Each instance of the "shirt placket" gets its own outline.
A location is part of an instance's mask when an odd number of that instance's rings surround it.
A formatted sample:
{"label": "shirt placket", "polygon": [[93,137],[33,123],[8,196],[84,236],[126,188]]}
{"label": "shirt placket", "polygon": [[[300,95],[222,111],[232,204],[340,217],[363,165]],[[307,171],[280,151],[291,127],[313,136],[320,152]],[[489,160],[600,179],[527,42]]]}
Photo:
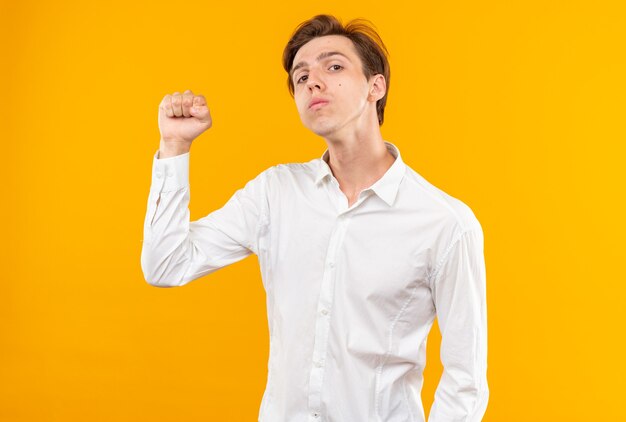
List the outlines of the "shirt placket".
{"label": "shirt placket", "polygon": [[[355,210],[368,195],[363,193],[357,202],[349,208],[339,206],[344,209],[338,214],[329,242],[317,309],[315,325],[315,335],[309,384],[309,422],[318,422],[324,419],[322,413],[322,395],[323,377],[326,364],[326,359],[330,326],[330,319],[333,303],[333,294],[336,277],[337,261],[338,252],[343,242],[349,222]],[[347,201],[341,201],[347,206]]]}

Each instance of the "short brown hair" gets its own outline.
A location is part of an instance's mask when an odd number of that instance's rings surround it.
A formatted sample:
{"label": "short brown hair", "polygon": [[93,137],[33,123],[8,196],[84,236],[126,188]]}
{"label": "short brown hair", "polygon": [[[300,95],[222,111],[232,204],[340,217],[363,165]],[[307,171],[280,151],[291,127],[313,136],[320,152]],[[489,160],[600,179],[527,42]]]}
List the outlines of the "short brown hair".
{"label": "short brown hair", "polygon": [[363,72],[367,79],[376,74],[382,74],[385,78],[387,89],[384,96],[376,103],[379,125],[382,125],[384,118],[384,110],[386,103],[389,86],[390,70],[387,57],[388,52],[382,40],[374,28],[370,21],[361,18],[351,20],[344,26],[336,17],[329,15],[317,15],[312,18],[300,24],[295,30],[283,52],[283,66],[288,74],[288,86],[290,94],[294,96],[294,87],[291,70],[296,53],[301,47],[314,38],[329,35],[341,35],[350,39],[353,43],[363,65]]}

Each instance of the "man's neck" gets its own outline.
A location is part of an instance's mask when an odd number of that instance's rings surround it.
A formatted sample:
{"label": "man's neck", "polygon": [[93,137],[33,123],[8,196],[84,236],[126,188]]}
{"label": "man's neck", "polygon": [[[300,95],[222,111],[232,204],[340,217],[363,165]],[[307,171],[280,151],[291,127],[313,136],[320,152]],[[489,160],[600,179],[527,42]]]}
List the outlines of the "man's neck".
{"label": "man's neck", "polygon": [[370,136],[360,136],[356,134],[345,136],[340,140],[336,139],[332,140],[326,139],[329,152],[329,165],[334,176],[339,183],[341,189],[351,202],[355,200],[360,192],[373,184],[382,177],[395,161],[395,157],[388,151],[378,127]]}

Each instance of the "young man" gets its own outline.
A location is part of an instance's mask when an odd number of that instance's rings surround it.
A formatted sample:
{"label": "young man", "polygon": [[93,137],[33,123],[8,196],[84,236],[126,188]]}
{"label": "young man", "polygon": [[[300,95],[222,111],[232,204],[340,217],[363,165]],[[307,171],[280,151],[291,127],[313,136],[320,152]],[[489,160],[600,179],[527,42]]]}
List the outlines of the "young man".
{"label": "young man", "polygon": [[303,163],[282,164],[268,168],[236,192],[223,207],[196,221],[189,222],[188,164],[191,141],[211,126],[211,119],[204,97],[188,91],[165,96],[159,110],[160,148],[153,160],[153,174],[144,229],[142,267],[146,280],[154,286],[180,286],[254,254],[258,256],[267,302],[270,343],[267,386],[261,404],[259,422],[358,422],[425,421],[420,395],[426,352],[426,339],[436,316],[442,333],[441,356],[444,369],[430,414],[429,422],[480,421],[488,402],[486,296],[482,228],[468,206],[433,186],[403,162],[397,146],[382,139],[380,131],[389,83],[389,69],[384,44],[373,30],[360,20],[343,25],[331,16],[319,15],[299,25],[284,51],[283,64],[288,73],[288,83],[303,124],[326,141],[328,148],[320,158]]}

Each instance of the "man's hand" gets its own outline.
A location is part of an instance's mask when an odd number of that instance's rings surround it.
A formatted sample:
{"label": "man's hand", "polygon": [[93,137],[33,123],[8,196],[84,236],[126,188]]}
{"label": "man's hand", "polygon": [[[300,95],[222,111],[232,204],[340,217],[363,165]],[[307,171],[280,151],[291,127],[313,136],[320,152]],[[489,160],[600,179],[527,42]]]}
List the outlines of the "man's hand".
{"label": "man's hand", "polygon": [[193,140],[212,126],[212,120],[204,95],[194,95],[191,90],[186,90],[182,95],[178,92],[165,95],[160,104],[159,109],[158,121],[161,138],[159,154],[158,158],[165,158],[189,152]]}

